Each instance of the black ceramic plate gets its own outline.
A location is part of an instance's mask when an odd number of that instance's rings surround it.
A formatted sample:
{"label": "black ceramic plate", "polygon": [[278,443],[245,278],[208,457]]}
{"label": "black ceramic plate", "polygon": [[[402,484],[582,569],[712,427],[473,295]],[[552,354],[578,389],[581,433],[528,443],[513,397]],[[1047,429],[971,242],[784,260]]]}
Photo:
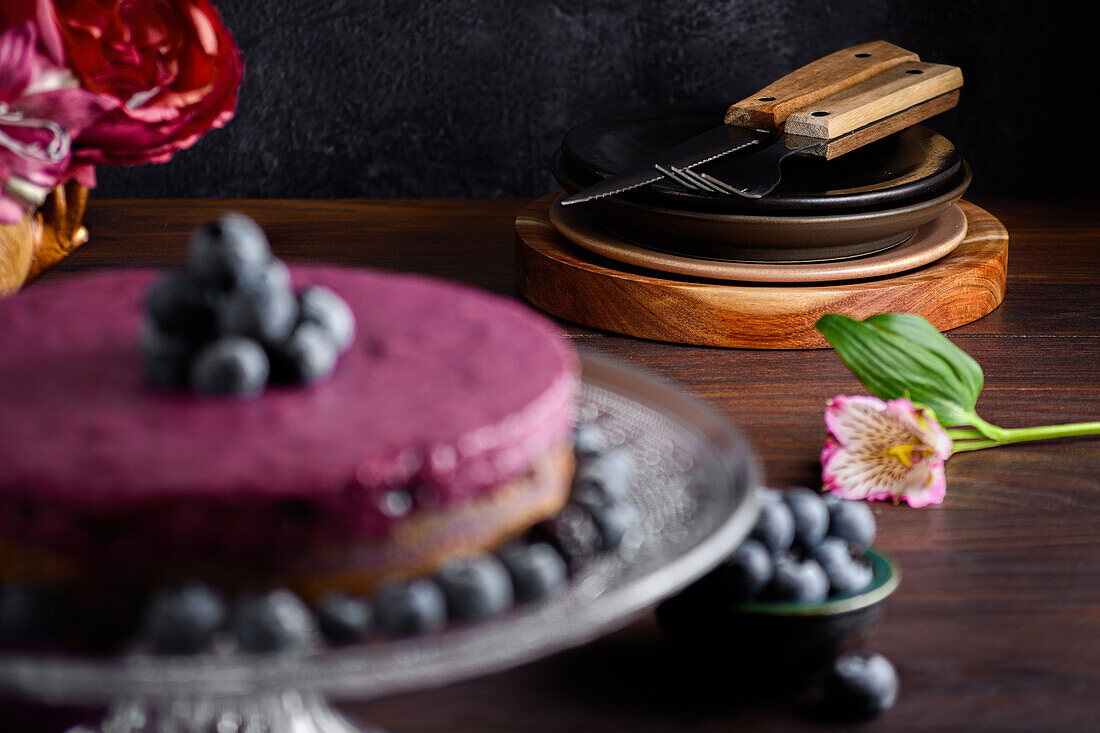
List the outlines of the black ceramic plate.
{"label": "black ceramic plate", "polygon": [[[958,172],[963,161],[951,141],[923,126],[914,126],[829,161],[795,155],[783,162],[783,179],[775,191],[763,198],[728,197],[688,190],[668,180],[628,192],[623,198],[676,209],[778,214],[788,212],[854,210],[888,206],[929,193],[946,183]],[[561,165],[569,177],[587,186],[613,174],[650,161],[658,153],[722,122],[726,106],[718,104],[692,104],[638,109],[598,118],[574,127],[564,137],[561,148]],[[719,175],[720,163],[705,169]]]}

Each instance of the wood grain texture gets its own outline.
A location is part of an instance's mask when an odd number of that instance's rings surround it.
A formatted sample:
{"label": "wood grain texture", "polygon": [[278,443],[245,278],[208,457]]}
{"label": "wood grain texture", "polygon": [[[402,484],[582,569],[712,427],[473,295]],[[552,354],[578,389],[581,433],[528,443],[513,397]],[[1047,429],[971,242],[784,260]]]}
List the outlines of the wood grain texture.
{"label": "wood grain texture", "polygon": [[[867,724],[824,724],[789,694],[742,696],[730,688],[716,693],[700,684],[714,669],[686,667],[665,646],[650,614],[618,633],[548,659],[447,687],[343,706],[352,718],[397,733],[501,733],[514,731],[629,732],[828,731],[832,733],[1032,733],[1096,733],[1100,725],[1100,558],[1100,438],[1021,445],[958,455],[947,463],[948,493],[943,505],[919,509],[873,504],[880,531],[875,544],[900,560],[904,581],[889,602],[873,646],[898,665],[902,690],[896,709]],[[514,221],[529,201],[107,200],[92,200],[85,220],[95,238],[44,278],[48,281],[97,267],[181,264],[188,228],[227,209],[245,211],[263,224],[278,255],[294,261],[323,261],[437,275],[514,296]],[[1008,297],[994,312],[947,335],[983,365],[987,382],[977,410],[989,421],[1009,427],[1098,419],[1100,408],[1100,201],[979,200],[1012,234]],[[835,394],[863,394],[861,386],[831,351],[730,350],[665,344],[560,323],[576,346],[649,369],[706,401],[739,425],[761,455],[769,483],[813,485],[819,480],[823,404]],[[722,657],[716,665],[750,664],[750,660]],[[12,730],[43,730],[30,724]]]}
{"label": "wood grain texture", "polygon": [[[961,91],[955,90],[876,122],[835,139],[802,151],[798,154],[830,160],[851,151],[909,127],[957,106]],[[794,135],[787,135],[787,145],[796,147],[812,144],[813,139]]]}
{"label": "wood grain texture", "polygon": [[746,98],[732,105],[727,111],[725,119],[726,124],[759,129],[776,130],[782,125],[790,114],[894,66],[909,61],[919,61],[919,55],[884,41],[875,41],[850,47],[830,54],[793,71]]}
{"label": "wood grain texture", "polygon": [[963,83],[962,71],[957,67],[919,62],[909,62],[900,64],[793,113],[788,117],[784,127],[785,133],[826,140],[831,140],[872,124],[960,88]]}
{"label": "wood grain texture", "polygon": [[561,318],[595,328],[653,340],[709,346],[783,349],[822,348],[828,345],[812,326],[823,313],[838,312],[861,318],[882,312],[905,312],[923,316],[943,331],[988,315],[1004,299],[1008,240],[1004,227],[990,214],[968,202],[959,202],[968,220],[967,236],[961,245],[943,259],[905,274],[853,282],[792,285],[735,284],[695,279],[633,268],[606,260],[574,245],[557,232],[548,216],[550,196],[539,199],[517,217],[517,289],[530,303]]}

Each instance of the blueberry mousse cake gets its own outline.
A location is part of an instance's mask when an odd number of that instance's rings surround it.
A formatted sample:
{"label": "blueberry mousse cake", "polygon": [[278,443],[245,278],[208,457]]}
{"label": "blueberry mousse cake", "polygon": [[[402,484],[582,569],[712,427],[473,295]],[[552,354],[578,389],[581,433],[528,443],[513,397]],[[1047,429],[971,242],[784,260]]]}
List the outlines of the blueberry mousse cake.
{"label": "blueberry mousse cake", "polygon": [[[438,627],[445,619],[478,620],[562,581],[564,562],[544,544],[514,543],[534,526],[559,516],[569,499],[575,466],[572,416],[580,369],[575,353],[547,320],[518,302],[440,280],[349,268],[286,265],[273,257],[262,230],[246,216],[228,214],[193,231],[187,265],[175,272],[124,269],[77,275],[36,286],[0,304],[0,588],[36,587],[138,589],[154,645],[170,653],[192,649],[214,629],[238,626],[242,647],[274,649],[315,622],[331,638],[355,639],[369,625],[391,628],[394,636]],[[300,603],[309,604],[314,621],[285,622],[303,615]],[[606,531],[617,518],[592,514]],[[376,597],[370,609],[354,599]]]}

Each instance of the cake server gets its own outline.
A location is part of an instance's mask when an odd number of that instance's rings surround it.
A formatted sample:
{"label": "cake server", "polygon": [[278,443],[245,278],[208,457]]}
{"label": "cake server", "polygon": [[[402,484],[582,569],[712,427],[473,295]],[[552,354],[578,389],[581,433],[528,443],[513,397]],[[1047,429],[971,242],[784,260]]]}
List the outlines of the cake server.
{"label": "cake server", "polygon": [[749,163],[723,172],[723,181],[740,195],[759,198],[774,188],[779,179],[779,161],[788,154],[825,151],[824,157],[833,157],[894,132],[955,104],[963,76],[956,67],[920,63],[918,55],[884,41],[875,41],[835,52],[798,69],[729,108],[724,123],[662,153],[651,162],[613,176],[562,200],[565,206],[623,193],[729,155],[742,150],[736,161],[749,161],[768,151],[758,164]]}

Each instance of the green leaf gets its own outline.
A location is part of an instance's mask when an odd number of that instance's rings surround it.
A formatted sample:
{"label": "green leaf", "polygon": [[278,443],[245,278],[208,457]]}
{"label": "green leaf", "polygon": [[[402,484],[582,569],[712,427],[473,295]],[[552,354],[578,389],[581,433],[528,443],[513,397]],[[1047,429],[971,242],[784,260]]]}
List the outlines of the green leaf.
{"label": "green leaf", "polygon": [[955,345],[926,320],[917,316],[906,314],[882,314],[867,318],[863,322],[907,339],[914,344],[932,352],[941,358],[955,373],[958,380],[967,391],[967,400],[972,410],[984,386],[983,371],[978,363],[964,351]]}
{"label": "green leaf", "polygon": [[[817,321],[816,327],[830,343],[842,360],[871,393],[883,399],[907,397],[919,405],[931,408],[945,426],[972,425],[977,419],[974,409],[981,386],[981,370],[973,360],[951,344],[922,319],[924,326],[912,322],[915,317],[897,315],[877,316],[861,321],[837,314],[827,314]],[[946,345],[927,332],[930,328]]]}

